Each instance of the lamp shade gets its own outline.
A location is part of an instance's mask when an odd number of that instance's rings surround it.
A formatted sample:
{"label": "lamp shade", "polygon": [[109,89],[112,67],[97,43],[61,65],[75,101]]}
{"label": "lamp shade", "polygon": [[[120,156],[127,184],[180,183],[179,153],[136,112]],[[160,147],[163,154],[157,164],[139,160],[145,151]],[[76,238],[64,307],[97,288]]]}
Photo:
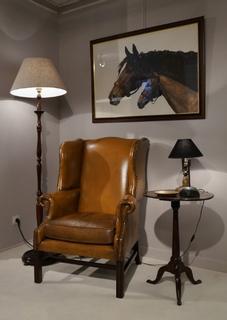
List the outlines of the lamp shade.
{"label": "lamp shade", "polygon": [[203,156],[203,155],[191,139],[178,139],[173,148],[169,156],[169,158],[182,158],[180,159],[186,158],[190,158],[199,157]]}
{"label": "lamp shade", "polygon": [[30,58],[26,58],[24,59],[16,77],[12,86],[10,93],[15,96],[23,97],[28,98],[36,98],[39,91],[42,98],[47,98],[60,96],[66,94],[66,89],[64,84],[60,77],[58,72],[51,60],[47,58],[32,57]]}

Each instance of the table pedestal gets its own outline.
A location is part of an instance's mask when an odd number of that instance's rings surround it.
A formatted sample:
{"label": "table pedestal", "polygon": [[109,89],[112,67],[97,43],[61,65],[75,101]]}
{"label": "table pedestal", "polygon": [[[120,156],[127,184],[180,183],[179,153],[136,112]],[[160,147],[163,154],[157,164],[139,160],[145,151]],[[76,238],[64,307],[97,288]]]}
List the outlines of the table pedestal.
{"label": "table pedestal", "polygon": [[193,276],[192,270],[182,262],[180,254],[180,249],[179,230],[178,211],[180,207],[180,201],[178,200],[173,200],[172,202],[171,200],[171,205],[173,212],[173,219],[172,242],[172,255],[170,260],[168,264],[163,266],[159,269],[155,280],[147,280],[147,283],[153,284],[157,284],[162,278],[164,272],[169,272],[175,275],[176,292],[177,300],[177,304],[180,305],[182,304],[181,299],[182,294],[181,293],[181,273],[185,272],[187,276],[191,283],[196,285],[201,283],[201,280],[195,280]]}

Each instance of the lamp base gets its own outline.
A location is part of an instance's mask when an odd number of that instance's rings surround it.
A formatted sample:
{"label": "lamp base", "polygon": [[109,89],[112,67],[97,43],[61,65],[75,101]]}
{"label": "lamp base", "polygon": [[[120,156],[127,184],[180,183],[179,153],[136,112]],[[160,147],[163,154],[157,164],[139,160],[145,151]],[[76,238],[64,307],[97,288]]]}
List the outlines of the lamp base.
{"label": "lamp base", "polygon": [[[42,266],[46,266],[54,264],[58,262],[54,257],[54,256],[58,256],[59,258],[59,254],[50,253],[46,252],[42,252],[41,257],[42,262]],[[22,257],[22,262],[23,260],[24,265],[29,266],[34,266],[35,262],[35,258],[36,254],[35,250],[29,250],[24,253]]]}
{"label": "lamp base", "polygon": [[191,187],[181,187],[179,191],[179,193],[180,197],[189,198],[198,198],[200,195],[199,190],[197,188],[193,187],[189,186]]}

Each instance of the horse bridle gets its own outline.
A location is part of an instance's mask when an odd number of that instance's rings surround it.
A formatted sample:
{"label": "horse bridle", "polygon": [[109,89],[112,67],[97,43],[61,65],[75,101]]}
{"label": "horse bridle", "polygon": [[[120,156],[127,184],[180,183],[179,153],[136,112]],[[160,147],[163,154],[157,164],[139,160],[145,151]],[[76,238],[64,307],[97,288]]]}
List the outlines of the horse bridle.
{"label": "horse bridle", "polygon": [[[129,90],[128,86],[125,86],[124,88],[124,92],[125,96],[129,97],[134,94],[138,91],[143,81],[141,80],[137,80],[136,83],[137,88],[133,90]],[[119,76],[124,66],[127,62],[127,57],[120,63],[118,71],[118,74]],[[115,85],[120,86],[119,81],[117,81],[116,80]],[[138,70],[137,71],[138,73]]]}
{"label": "horse bridle", "polygon": [[[127,92],[126,95],[128,97],[129,97],[134,94],[139,90],[140,86],[139,84],[138,88],[134,89],[134,91]],[[142,82],[141,81],[141,83],[142,83]]]}
{"label": "horse bridle", "polygon": [[[125,96],[129,97],[134,94],[138,91],[143,81],[139,80],[138,82],[137,80],[138,86],[137,88],[133,90],[129,90],[128,86],[125,86],[124,88],[124,92]],[[116,81],[114,84],[114,85],[119,86],[120,86],[119,81]]]}

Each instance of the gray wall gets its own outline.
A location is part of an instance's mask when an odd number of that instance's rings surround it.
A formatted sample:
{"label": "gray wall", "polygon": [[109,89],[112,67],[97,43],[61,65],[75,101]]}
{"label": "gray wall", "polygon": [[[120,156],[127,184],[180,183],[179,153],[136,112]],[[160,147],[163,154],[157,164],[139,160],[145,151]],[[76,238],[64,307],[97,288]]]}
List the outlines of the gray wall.
{"label": "gray wall", "polygon": [[[9,95],[9,91],[23,58],[30,56],[43,56],[52,58],[56,64],[60,66],[60,71],[69,93],[62,101],[61,108],[60,135],[59,137],[59,100],[45,100],[45,114],[43,118],[44,137],[43,141],[44,167],[44,177],[43,190],[54,190],[57,175],[58,153],[59,142],[80,137],[91,138],[106,136],[138,137],[147,136],[151,143],[148,167],[148,189],[165,188],[173,188],[181,183],[180,160],[168,160],[168,155],[177,138],[192,138],[204,154],[203,158],[194,160],[192,164],[192,181],[194,185],[209,190],[215,194],[215,198],[206,203],[202,220],[198,231],[198,235],[187,258],[196,265],[226,271],[227,269],[227,258],[225,245],[227,241],[225,229],[227,225],[226,207],[227,171],[227,149],[225,145],[225,138],[227,134],[226,119],[227,113],[225,99],[227,71],[226,61],[227,53],[226,31],[227,27],[226,14],[227,4],[225,0],[219,0],[218,4],[211,0],[154,0],[150,1],[128,0],[116,0],[65,15],[60,18],[34,5],[28,1],[12,0],[2,0],[0,4],[0,68],[1,72],[0,91],[0,144],[1,148],[0,169],[0,193],[1,197],[0,224],[0,249],[14,245],[20,241],[17,231],[11,223],[11,216],[21,214],[23,228],[27,237],[31,237],[35,222],[35,202],[36,180],[35,165],[36,135],[35,101],[16,99]],[[206,22],[206,120],[198,120],[132,123],[91,124],[91,100],[89,44],[90,40],[135,29],[186,19],[204,14]],[[142,248],[147,260],[153,258],[168,259],[170,254],[171,238],[171,213],[168,203],[151,200],[144,204],[141,229]],[[182,247],[186,246],[193,231],[200,209],[200,204],[182,206],[180,214]]]}
{"label": "gray wall", "polygon": [[[13,98],[9,93],[11,87],[20,65],[23,59],[30,56],[42,56],[52,58],[57,64],[58,54],[58,27],[56,17],[31,3],[29,1],[11,0],[0,0],[0,72],[1,76],[0,85],[0,144],[1,148],[0,163],[0,197],[1,201],[0,218],[0,249],[12,246],[22,240],[18,233],[16,227],[12,225],[12,216],[20,214],[22,221],[22,227],[25,233],[26,237],[31,238],[35,223],[36,172],[36,128],[35,101],[29,99],[25,100]],[[59,134],[59,118],[58,114],[59,110],[58,101],[45,100],[44,103],[44,108],[47,112],[43,115],[43,130],[44,134],[43,145],[43,156],[45,180],[43,182],[43,189],[54,189],[57,171]]]}
{"label": "gray wall", "polygon": [[[149,189],[166,188],[174,188],[181,183],[180,160],[168,160],[168,155],[177,138],[192,138],[205,156],[192,162],[192,184],[215,193],[215,198],[205,203],[204,214],[198,232],[197,237],[186,260],[192,261],[195,265],[227,271],[227,259],[226,250],[227,236],[225,231],[227,224],[226,210],[227,206],[226,196],[227,184],[227,149],[225,143],[227,132],[226,120],[227,116],[226,100],[227,66],[226,62],[227,52],[226,32],[227,28],[226,14],[227,10],[227,2],[223,0],[216,2],[212,0],[158,0],[146,1],[132,0],[128,1],[117,0],[97,6],[89,8],[63,16],[60,20],[60,53],[59,57],[61,73],[70,92],[61,107],[60,140],[74,139],[79,137],[90,138],[105,136],[140,137],[145,136],[149,138],[151,143],[148,167]],[[89,45],[89,40],[137,29],[195,17],[205,15],[206,27],[206,120],[173,121],[133,123],[92,124],[91,117],[91,99]],[[143,251],[149,261],[150,258],[168,259],[170,254],[171,238],[171,213],[168,203],[152,200],[148,200],[142,217],[141,236]],[[186,246],[193,232],[200,210],[200,203],[191,205],[187,204],[183,205],[180,212],[182,248]]]}

